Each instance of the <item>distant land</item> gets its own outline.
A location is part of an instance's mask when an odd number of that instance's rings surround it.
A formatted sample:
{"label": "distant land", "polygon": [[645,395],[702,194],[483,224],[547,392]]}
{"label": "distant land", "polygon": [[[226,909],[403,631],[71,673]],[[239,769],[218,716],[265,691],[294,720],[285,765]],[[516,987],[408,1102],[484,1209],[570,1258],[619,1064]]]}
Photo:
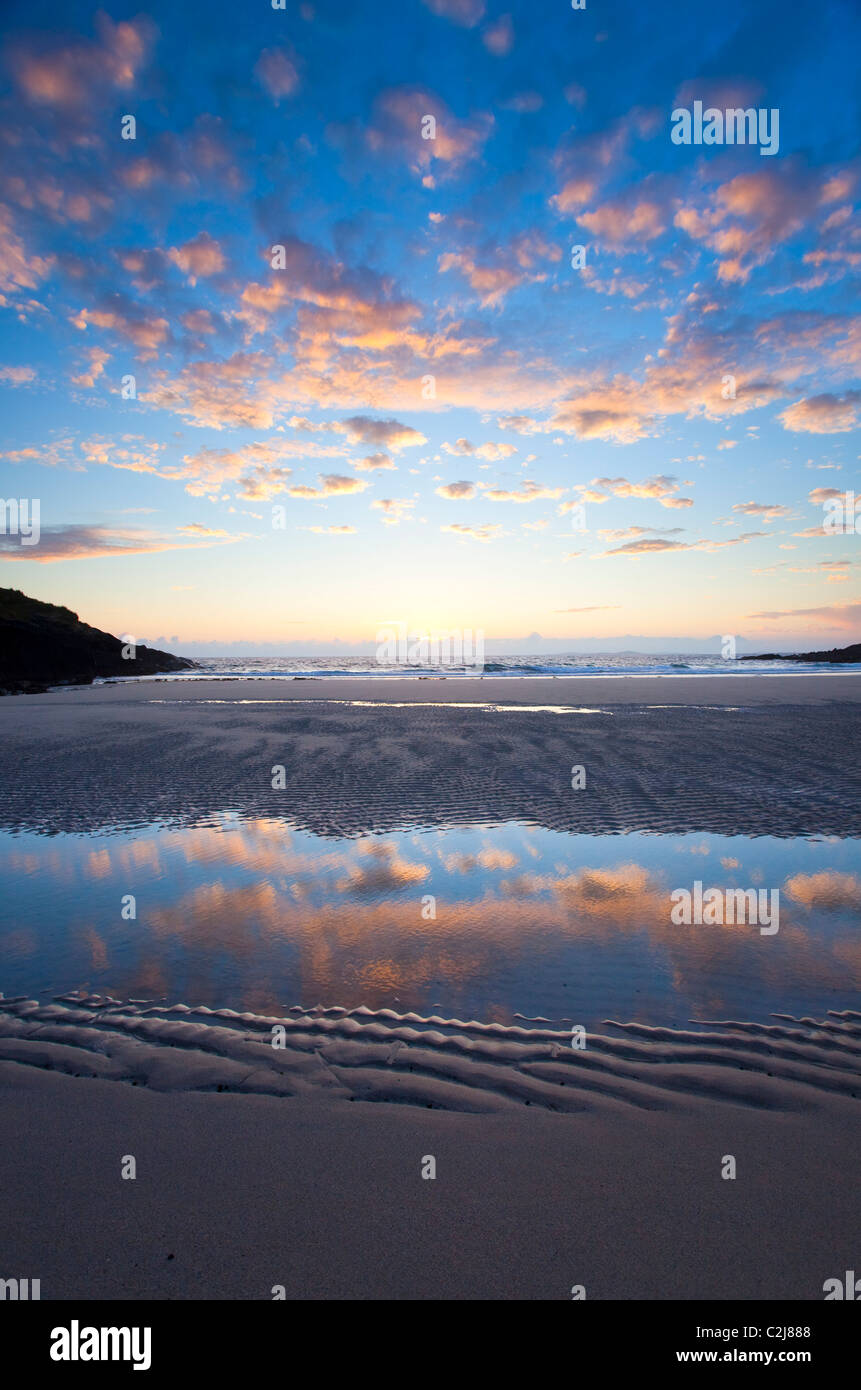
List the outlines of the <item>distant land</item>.
{"label": "distant land", "polygon": [[196,662],[141,645],[136,647],[134,658],[125,659],[122,654],[124,645],[120,639],[79,621],[77,614],[67,608],[32,599],[15,589],[0,588],[0,694],[37,693],[56,685],[90,684],[95,678],[155,674],[194,669]]}
{"label": "distant land", "polygon": [[836,648],[826,651],[817,651],[800,654],[790,654],[768,653],[757,655],[743,655],[738,660],[747,661],[775,660],[841,664],[861,663],[861,643],[857,643],[841,649]]}

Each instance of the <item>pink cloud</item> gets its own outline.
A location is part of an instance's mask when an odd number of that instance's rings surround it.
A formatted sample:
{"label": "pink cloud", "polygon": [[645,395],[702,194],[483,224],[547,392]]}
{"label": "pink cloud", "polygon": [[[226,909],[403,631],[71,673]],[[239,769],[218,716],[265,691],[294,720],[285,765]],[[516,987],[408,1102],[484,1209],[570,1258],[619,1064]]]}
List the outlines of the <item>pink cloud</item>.
{"label": "pink cloud", "polygon": [[500,17],[498,21],[487,26],[482,33],[482,41],[489,52],[498,57],[503,57],[510,53],[514,45],[514,30],[510,14],[505,14]]}
{"label": "pink cloud", "polygon": [[266,49],[262,51],[254,70],[255,76],[272,98],[277,106],[283,98],[293,95],[298,87],[300,81],[295,54],[283,47],[275,49]]}
{"label": "pink cloud", "polygon": [[663,233],[668,223],[668,217],[665,210],[657,201],[646,199],[631,201],[625,198],[619,198],[604,204],[591,213],[581,213],[577,218],[594,236],[610,246],[621,247],[634,243],[641,244],[655,239]]}
{"label": "pink cloud", "polygon": [[115,23],[104,13],[96,15],[97,40],[61,46],[51,38],[18,45],[11,50],[10,59],[13,80],[26,99],[34,104],[68,108],[81,108],[91,105],[109,86],[125,92],[131,89],[153,46],[155,27],[146,19]]}
{"label": "pink cloud", "polygon": [[485,10],[485,0],[422,0],[426,7],[436,15],[450,20],[454,23],[463,27],[472,28],[476,26],[484,16]]}
{"label": "pink cloud", "polygon": [[[377,97],[370,122],[365,131],[366,145],[374,152],[393,153],[404,159],[417,173],[429,173],[435,161],[453,171],[478,155],[493,129],[494,119],[489,113],[479,113],[466,120],[456,118],[441,99],[426,88],[402,86],[385,90]],[[423,125],[427,116],[433,116],[435,123],[434,138],[423,138]]]}
{"label": "pink cloud", "polygon": [[198,236],[179,247],[168,249],[168,257],[188,278],[190,285],[195,286],[199,278],[206,278],[225,270],[225,258],[218,243],[203,230]]}
{"label": "pink cloud", "polygon": [[449,500],[472,500],[476,495],[476,485],[469,481],[460,481],[440,486],[436,490],[438,495]]}
{"label": "pink cloud", "polygon": [[26,385],[35,380],[36,372],[34,368],[23,366],[6,366],[0,368],[0,381],[10,386],[15,387]]}
{"label": "pink cloud", "polygon": [[786,408],[778,417],[787,430],[819,434],[848,432],[858,425],[861,390],[849,390],[842,396],[826,393],[800,400]]}
{"label": "pink cloud", "polygon": [[457,523],[454,523],[441,527],[441,531],[451,533],[463,538],[471,539],[481,542],[487,542],[499,538],[501,526],[493,524],[486,524],[475,526]]}

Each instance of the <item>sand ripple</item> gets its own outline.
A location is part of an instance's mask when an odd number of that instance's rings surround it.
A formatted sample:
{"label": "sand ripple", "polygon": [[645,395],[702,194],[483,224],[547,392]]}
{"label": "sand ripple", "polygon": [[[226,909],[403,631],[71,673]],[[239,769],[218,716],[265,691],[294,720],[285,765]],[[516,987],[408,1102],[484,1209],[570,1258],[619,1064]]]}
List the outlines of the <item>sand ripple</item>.
{"label": "sand ripple", "polygon": [[[61,705],[5,702],[0,827],[47,832],[108,830],[150,823],[204,824],[228,810],[252,818],[277,817],[320,835],[356,835],[401,829],[523,822],[562,831],[599,834],[634,831],[769,835],[861,835],[861,764],[846,755],[857,735],[857,705],[852,703],[722,709],[625,707],[563,719],[555,713],[424,707],[349,708],[331,704],[230,706],[199,703],[194,707],[131,701],[107,706],[69,699]],[[587,769],[586,788],[571,791],[571,767],[578,763]],[[285,767],[285,788],[273,790],[271,769]]]}
{"label": "sand ripple", "polygon": [[[775,1023],[701,1022],[684,1031],[606,1020],[607,1033],[589,1034],[585,1050],[574,1050],[569,1032],[550,1027],[505,1026],[384,1010],[294,1007],[282,1019],[215,1008],[126,1003],[101,996],[70,994],[46,1005],[27,998],[0,999],[0,1060],[85,1077],[119,1081],[163,1091],[231,1091],[286,1097],[317,1094],[343,1101],[385,1102],[455,1111],[489,1113],[530,1105],[552,1111],[577,1112],[607,1107],[667,1110],[706,1100],[765,1110],[799,1111],[813,1108],[829,1094],[856,1099],[861,1093],[861,1013],[832,1011],[822,1020],[775,1015]],[[273,1029],[282,1029],[283,1046],[273,1047]]]}

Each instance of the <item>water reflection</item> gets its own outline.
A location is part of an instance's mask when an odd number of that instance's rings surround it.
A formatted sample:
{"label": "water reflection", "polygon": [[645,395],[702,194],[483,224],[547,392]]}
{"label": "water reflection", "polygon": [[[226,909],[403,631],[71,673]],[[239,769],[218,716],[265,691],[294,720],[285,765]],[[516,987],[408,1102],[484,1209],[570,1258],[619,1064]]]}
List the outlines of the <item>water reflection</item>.
{"label": "water reflection", "polygon": [[[6,994],[50,995],[79,987],[125,998],[162,998],[269,1013],[297,1004],[385,1007],[504,1022],[523,1016],[598,1025],[606,1017],[677,1026],[699,1017],[763,1020],[775,1011],[801,1014],[858,1007],[861,996],[861,880],[858,841],[680,835],[574,836],[521,824],[333,839],[286,827],[282,821],[223,816],[218,824],[188,828],[157,826],[112,837],[0,835],[0,986]],[[780,889],[780,931],[765,938],[752,926],[673,926],[669,893],[696,880],[724,888],[761,886]]]}

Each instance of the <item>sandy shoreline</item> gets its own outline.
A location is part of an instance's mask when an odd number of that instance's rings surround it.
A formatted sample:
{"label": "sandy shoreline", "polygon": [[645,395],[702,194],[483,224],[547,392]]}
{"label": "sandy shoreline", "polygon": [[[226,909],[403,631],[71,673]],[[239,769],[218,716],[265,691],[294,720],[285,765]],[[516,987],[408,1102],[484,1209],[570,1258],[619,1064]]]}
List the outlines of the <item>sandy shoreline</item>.
{"label": "sandy shoreline", "polygon": [[[319,834],[361,834],[399,828],[521,821],[576,833],[713,831],[724,834],[858,834],[861,830],[861,767],[846,754],[856,742],[861,679],[839,676],[448,681],[154,681],[79,689],[0,700],[5,780],[0,829],[95,830],[150,821],[195,822],[228,810],[255,817],[281,817]],[[585,767],[586,788],[572,794],[571,769]],[[273,786],[274,768],[283,768],[283,786]]]}
{"label": "sandy shoreline", "polygon": [[[616,1022],[575,1055],[568,1038],[539,1022],[519,1028],[355,1010],[293,1010],[285,1016],[286,1049],[271,1048],[271,1021],[251,1015],[67,998],[53,1003],[0,1000],[0,1124],[16,1141],[0,1148],[1,1244],[8,1273],[42,1280],[42,1298],[270,1298],[276,1284],[291,1298],[567,1298],[576,1283],[593,1299],[822,1299],[824,1281],[857,1266],[860,1014],[722,1022],[676,1031]],[[861,772],[854,758],[861,680],[835,675],[407,682],[145,681],[0,700],[5,768],[0,829],[99,832],[157,822],[204,825],[225,810],[307,827],[321,835],[355,835],[402,827],[525,822],[583,834],[701,831],[774,836],[861,834]],[[572,792],[571,765],[587,768],[586,788]],[[136,1180],[120,1178],[123,1155],[137,1158]],[[725,1155],[736,1157],[737,1179],[720,1178]],[[421,1179],[425,1155],[437,1159],[437,1179]],[[285,767],[284,787],[272,787],[274,765]]]}
{"label": "sandy shoreline", "polygon": [[380,703],[444,704],[453,702],[540,706],[655,705],[821,704],[833,701],[861,702],[861,673],[836,670],[828,673],[784,672],[771,674],[611,676],[515,677],[374,678],[301,678],[233,677],[182,679],[155,677],[54,690],[37,695],[10,696],[0,702],[0,717],[13,703],[34,710],[85,698],[87,703],[112,706],[128,702],[232,700],[323,701],[341,700]]}
{"label": "sandy shoreline", "polygon": [[[860,1202],[851,1159],[860,1138],[856,1084],[861,1015],[838,1015],[808,1027],[793,1020],[757,1029],[725,1024],[700,1036],[645,1029],[616,1038],[592,1037],[581,1054],[539,1029],[483,1031],[464,1024],[426,1031],[394,1017],[292,1014],[285,1051],[270,1047],[267,1021],[223,1012],[143,1010],[3,1005],[0,1059],[0,1123],[17,1141],[0,1152],[0,1179],[16,1204],[4,1206],[2,1245],[7,1264],[42,1280],[42,1298],[271,1298],[273,1285],[284,1285],[287,1298],[568,1298],[575,1283],[592,1299],[821,1299],[823,1281],[851,1266]],[[735,1181],[720,1177],[727,1154],[738,1162]],[[136,1180],[121,1179],[121,1161],[136,1158]],[[436,1179],[420,1176],[427,1156],[436,1159]]]}

